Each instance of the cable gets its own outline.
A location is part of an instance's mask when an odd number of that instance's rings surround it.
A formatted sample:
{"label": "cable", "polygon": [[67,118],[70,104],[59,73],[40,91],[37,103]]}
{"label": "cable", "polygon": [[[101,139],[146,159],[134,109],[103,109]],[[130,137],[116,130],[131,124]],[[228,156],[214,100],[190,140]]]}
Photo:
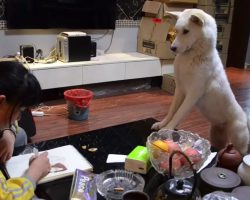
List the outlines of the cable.
{"label": "cable", "polygon": [[[56,48],[54,48],[50,51],[48,56],[42,59],[41,58],[39,59],[33,59],[35,63],[40,63],[44,64],[53,63],[57,61]],[[40,51],[41,53],[41,50]]]}
{"label": "cable", "polygon": [[5,14],[5,0],[1,0],[0,3],[0,20]]}
{"label": "cable", "polygon": [[113,40],[114,32],[114,30],[112,30],[111,40],[109,46],[108,45],[107,49],[104,50],[105,54],[110,48]]}
{"label": "cable", "polygon": [[[32,115],[34,112],[34,116],[58,116],[65,115],[69,114],[67,112],[67,107],[65,106],[49,106],[41,104],[36,108],[35,107],[32,111]],[[65,110],[66,112],[57,113],[54,111],[52,111],[56,109],[57,108],[61,108]]]}
{"label": "cable", "polygon": [[108,34],[110,30],[107,30],[102,36],[94,38],[92,38],[93,41],[97,41],[103,38]]}

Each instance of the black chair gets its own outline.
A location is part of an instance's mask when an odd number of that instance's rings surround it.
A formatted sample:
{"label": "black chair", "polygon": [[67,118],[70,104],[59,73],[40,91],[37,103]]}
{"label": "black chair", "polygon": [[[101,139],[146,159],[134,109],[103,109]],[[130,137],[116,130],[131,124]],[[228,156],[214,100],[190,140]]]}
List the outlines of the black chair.
{"label": "black chair", "polygon": [[[30,137],[34,136],[36,133],[36,129],[35,122],[34,120],[30,109],[26,109],[26,110],[22,112],[21,117],[22,118],[18,121],[18,125],[25,130],[28,140],[28,144],[30,141]],[[19,147],[15,147],[14,150],[13,154],[14,156],[20,154],[25,148],[25,146],[17,146]]]}
{"label": "black chair", "polygon": [[24,129],[25,130],[28,137],[29,138],[35,135],[36,133],[36,128],[34,120],[30,109],[26,109],[26,110],[22,112],[21,117],[21,118],[18,123],[18,125]]}

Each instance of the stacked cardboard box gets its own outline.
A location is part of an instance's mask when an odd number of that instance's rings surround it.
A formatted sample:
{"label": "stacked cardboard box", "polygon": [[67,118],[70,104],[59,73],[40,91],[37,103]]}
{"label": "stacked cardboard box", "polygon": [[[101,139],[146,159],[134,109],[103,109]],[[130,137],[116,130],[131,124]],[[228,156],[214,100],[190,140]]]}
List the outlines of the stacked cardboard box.
{"label": "stacked cardboard box", "polygon": [[162,81],[162,86],[161,88],[165,91],[172,95],[174,95],[175,89],[176,85],[175,87],[175,83],[174,74],[172,73],[168,73],[170,74],[163,74]]}
{"label": "stacked cardboard box", "polygon": [[198,0],[198,4],[197,8],[204,10],[206,12],[214,17],[217,23],[218,34],[217,47],[218,51],[225,67],[226,65],[228,50],[230,36],[233,13],[234,0],[222,0],[218,1],[212,0]]}
{"label": "stacked cardboard box", "polygon": [[197,4],[197,0],[157,0],[153,1],[145,1],[142,11],[144,13],[144,17],[142,17],[138,33],[137,42],[137,51],[145,54],[158,57],[161,59],[174,59],[174,54],[170,49],[171,41],[171,37],[173,33],[174,29],[175,21],[171,21],[166,15],[166,11],[181,11],[185,9],[185,8],[189,8],[193,7],[193,3],[196,2]]}
{"label": "stacked cardboard box", "polygon": [[173,26],[167,18],[165,18],[165,12],[167,8],[166,4],[160,2],[150,1],[146,1],[144,5],[142,10],[145,14],[145,15],[141,20],[137,41],[137,51],[141,53],[158,57],[162,59],[170,59],[174,58],[174,54],[171,52],[170,47],[170,41],[167,40],[167,37],[170,30]]}
{"label": "stacked cardboard box", "polygon": [[[193,8],[197,6],[198,0],[155,0],[151,1],[146,1],[142,9],[144,15],[141,20],[140,27],[138,32],[137,43],[137,51],[149,55],[159,57],[163,61],[173,61],[175,55],[173,53],[170,49],[171,42],[173,39],[175,21],[167,17],[166,11],[182,11],[188,8]],[[175,86],[174,75],[168,72],[173,70],[164,69],[169,67],[169,63],[165,65],[162,63],[162,71],[163,75],[162,80],[162,89],[166,91],[171,94],[174,94]]]}

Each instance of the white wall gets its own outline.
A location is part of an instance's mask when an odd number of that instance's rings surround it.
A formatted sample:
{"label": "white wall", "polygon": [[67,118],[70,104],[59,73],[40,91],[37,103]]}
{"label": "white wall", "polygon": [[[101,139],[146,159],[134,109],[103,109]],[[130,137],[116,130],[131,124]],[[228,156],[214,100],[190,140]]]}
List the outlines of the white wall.
{"label": "white wall", "polygon": [[[42,49],[44,53],[44,56],[47,56],[56,43],[56,36],[63,30],[0,30],[0,57],[11,55],[15,55],[18,50],[19,52],[19,45],[34,45],[36,49]],[[128,28],[116,28],[114,32],[112,43],[108,52],[106,53],[127,52],[136,52],[137,35],[138,27],[130,27]],[[104,50],[108,48],[111,41],[112,35],[112,30],[106,31],[108,30],[82,30],[90,35],[91,35],[92,39],[97,38],[97,49]]]}

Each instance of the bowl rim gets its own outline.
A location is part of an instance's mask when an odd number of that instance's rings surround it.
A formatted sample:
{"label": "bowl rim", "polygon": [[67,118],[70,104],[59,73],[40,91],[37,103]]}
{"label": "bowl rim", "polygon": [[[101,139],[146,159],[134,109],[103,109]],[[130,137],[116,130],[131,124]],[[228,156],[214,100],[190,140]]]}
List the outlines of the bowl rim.
{"label": "bowl rim", "polygon": [[[158,159],[152,157],[151,150],[152,150],[150,146],[156,146],[161,150],[159,151],[167,152],[167,151],[161,148],[160,148],[156,145],[154,145],[152,140],[151,139],[153,135],[159,134],[159,138],[164,134],[171,134],[175,132],[181,134],[188,134],[195,137],[195,141],[201,140],[205,145],[207,150],[203,153],[199,154],[202,156],[204,155],[205,157],[202,161],[202,162],[198,164],[194,164],[195,170],[198,171],[199,169],[206,160],[211,153],[211,145],[209,140],[200,136],[200,135],[191,131],[186,131],[182,129],[178,130],[166,129],[162,129],[158,131],[154,131],[147,137],[146,146],[149,152],[149,155],[150,161],[155,170],[159,173],[165,175],[169,173],[169,170],[159,170],[157,164],[154,162]],[[183,152],[183,149],[180,150]],[[171,153],[168,154],[171,155]],[[174,172],[173,174],[175,175]]]}
{"label": "bowl rim", "polygon": [[[125,173],[130,175],[128,176],[134,177],[139,181],[137,185],[137,187],[139,186],[139,184],[143,191],[143,189],[145,185],[145,181],[143,177],[139,174],[134,172],[123,169],[109,169],[111,170],[107,170],[100,173],[95,176],[97,191],[103,196],[107,196],[107,191],[102,187],[103,185],[103,181],[105,180],[105,176],[110,174],[114,174],[114,176],[115,177],[125,177],[130,178],[126,176],[116,176],[115,174],[118,173]],[[116,195],[118,196],[123,195],[126,191],[125,189],[120,195]],[[138,187],[138,189],[136,188],[131,189],[133,190],[140,191]]]}

